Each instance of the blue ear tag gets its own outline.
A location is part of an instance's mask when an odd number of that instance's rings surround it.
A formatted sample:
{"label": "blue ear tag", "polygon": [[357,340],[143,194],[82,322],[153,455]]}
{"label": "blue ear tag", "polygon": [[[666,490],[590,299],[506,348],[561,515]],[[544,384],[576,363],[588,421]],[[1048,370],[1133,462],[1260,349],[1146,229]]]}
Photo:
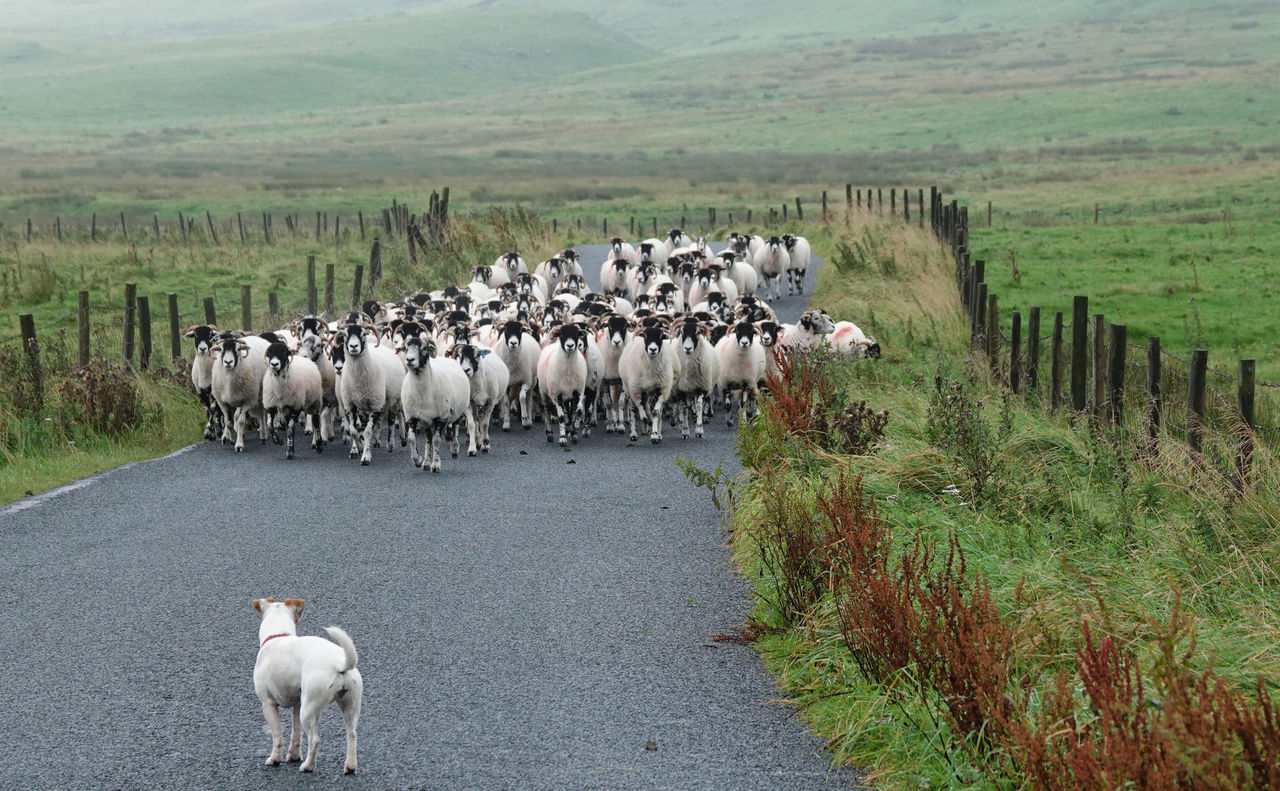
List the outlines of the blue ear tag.
{"label": "blue ear tag", "polygon": [[487,349],[480,349],[479,351],[481,358],[485,357],[493,350]]}

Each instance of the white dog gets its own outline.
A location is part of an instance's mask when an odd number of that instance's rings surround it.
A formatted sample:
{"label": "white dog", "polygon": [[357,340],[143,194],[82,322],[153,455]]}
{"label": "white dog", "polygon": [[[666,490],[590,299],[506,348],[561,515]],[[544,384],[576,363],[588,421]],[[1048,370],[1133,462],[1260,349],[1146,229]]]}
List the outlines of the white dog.
{"label": "white dog", "polygon": [[283,746],[279,706],[293,709],[293,722],[287,760],[301,760],[301,733],[305,728],[308,738],[308,750],[299,770],[307,772],[314,771],[319,715],[328,704],[336,702],[344,718],[347,746],[344,773],[355,773],[357,768],[357,728],[362,696],[362,677],[356,666],[358,657],[354,644],[345,631],[337,627],[325,627],[337,644],[316,636],[297,637],[296,627],[305,605],[305,600],[288,598],[282,604],[271,598],[253,600],[253,607],[260,614],[259,647],[253,678],[272,737],[272,750],[265,763],[270,766],[281,764]]}

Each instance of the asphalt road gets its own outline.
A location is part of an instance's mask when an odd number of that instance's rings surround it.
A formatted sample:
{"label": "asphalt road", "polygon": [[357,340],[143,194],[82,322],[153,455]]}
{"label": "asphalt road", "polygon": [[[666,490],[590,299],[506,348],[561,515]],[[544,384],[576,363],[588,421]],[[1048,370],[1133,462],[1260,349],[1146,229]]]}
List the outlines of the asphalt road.
{"label": "asphalt road", "polygon": [[[541,430],[494,435],[490,457],[448,459],[436,477],[413,469],[405,449],[376,451],[372,467],[362,468],[337,447],[319,458],[300,444],[297,461],[285,462],[282,448],[250,441],[243,456],[208,442],[159,460],[128,466],[43,498],[0,509],[0,739],[6,749],[0,787],[19,789],[282,789],[339,785],[354,789],[489,788],[847,789],[856,777],[831,770],[816,741],[785,704],[751,647],[710,639],[741,625],[750,602],[745,583],[732,572],[719,517],[705,491],[690,487],[672,461],[677,452],[705,467],[733,457],[734,440],[719,414],[704,440],[682,441],[671,431],[660,447],[598,432],[568,453],[546,443]],[[270,745],[251,680],[259,625],[249,601],[271,595],[307,598],[299,633],[316,634],[328,623],[347,628],[358,648],[365,687],[358,776],[341,778],[342,724],[333,706],[321,720],[317,775],[262,766]],[[593,281],[605,248],[582,248]],[[785,319],[795,319],[803,304],[798,297],[777,304]]]}

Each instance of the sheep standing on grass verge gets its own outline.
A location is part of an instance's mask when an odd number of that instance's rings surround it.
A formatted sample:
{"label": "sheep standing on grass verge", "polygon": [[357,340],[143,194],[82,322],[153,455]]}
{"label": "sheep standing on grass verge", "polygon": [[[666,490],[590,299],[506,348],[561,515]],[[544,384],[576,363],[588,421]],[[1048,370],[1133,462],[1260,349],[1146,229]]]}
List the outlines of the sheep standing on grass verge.
{"label": "sheep standing on grass verge", "polygon": [[720,363],[721,386],[725,397],[726,425],[733,428],[735,417],[740,411],[744,418],[754,417],[758,393],[758,384],[764,374],[766,362],[764,349],[757,341],[758,330],[750,321],[740,321],[717,343],[716,350]]}
{"label": "sheep standing on grass verge", "polygon": [[190,373],[191,381],[198,397],[206,412],[206,423],[203,435],[206,440],[213,440],[221,435],[224,427],[222,412],[212,394],[212,376],[215,360],[211,353],[213,346],[217,340],[218,331],[216,325],[196,325],[188,329],[184,336],[195,340],[195,350]]}
{"label": "sheep standing on grass verge", "polygon": [[[451,445],[451,457],[456,458],[458,454],[458,430],[467,419],[471,402],[471,387],[462,368],[456,360],[436,356],[436,342],[420,337],[406,339],[405,360],[408,372],[403,380],[400,398],[407,422],[407,431],[413,464],[436,474],[441,470],[440,449],[441,441],[447,439]],[[426,443],[422,455],[418,455],[417,432],[426,433]]]}
{"label": "sheep standing on grass verge", "polygon": [[703,423],[704,409],[720,382],[719,360],[708,339],[706,326],[693,317],[686,317],[676,328],[676,338],[682,357],[679,376],[674,390],[680,402],[678,408],[682,439],[689,439],[689,411],[693,408],[696,418],[695,437],[700,438],[704,435]]}
{"label": "sheep standing on grass verge", "polygon": [[509,275],[508,280],[514,280],[517,274],[530,272],[524,259],[520,256],[518,252],[513,251],[504,254],[497,259],[492,266],[496,269],[499,268],[505,268]]}
{"label": "sheep standing on grass verge", "polygon": [[553,328],[549,334],[551,342],[542,350],[538,365],[538,385],[542,399],[547,442],[553,441],[551,422],[554,414],[559,430],[559,445],[567,451],[570,438],[576,445],[579,420],[584,411],[583,399],[587,380],[587,362],[584,354],[586,343],[577,324],[564,324]]}
{"label": "sheep standing on grass verge", "polygon": [[[262,383],[262,402],[268,427],[274,441],[280,445],[280,430],[285,431],[286,459],[293,459],[295,454],[295,438],[297,418],[301,413],[311,417],[319,426],[323,400],[322,378],[318,367],[308,358],[291,352],[284,342],[269,344],[265,353],[268,369]],[[312,433],[312,448],[319,453],[323,452],[324,442],[321,430]]]}
{"label": "sheep standing on grass verge", "polygon": [[866,336],[858,326],[848,321],[835,322],[833,329],[826,337],[836,351],[845,357],[878,359],[881,355],[880,345],[873,337]]}
{"label": "sheep standing on grass verge", "polygon": [[381,421],[386,418],[388,426],[388,451],[393,450],[390,434],[394,423],[399,422],[401,386],[405,373],[404,365],[390,348],[380,345],[377,329],[366,323],[346,326],[335,338],[334,342],[343,345],[345,359],[338,385],[339,400],[349,416],[352,438],[349,454],[352,459],[360,457],[362,467],[371,464],[373,442]]}
{"label": "sheep standing on grass verge", "polygon": [[629,341],[619,362],[619,372],[624,393],[629,400],[628,419],[630,440],[634,442],[637,438],[635,423],[637,417],[651,420],[650,441],[656,445],[662,441],[661,426],[664,406],[671,401],[681,369],[681,360],[670,344],[670,337],[667,325],[656,319],[649,319],[649,324],[638,331]]}
{"label": "sheep standing on grass verge", "polygon": [[506,364],[488,349],[469,344],[456,344],[451,353],[469,382],[469,407],[466,414],[468,437],[468,456],[475,456],[478,448],[487,455],[490,450],[489,428],[493,411],[505,398],[509,384],[510,375]]}
{"label": "sheep standing on grass verge", "polygon": [[225,333],[214,348],[218,359],[212,370],[211,391],[223,413],[224,427],[222,437],[223,445],[233,441],[237,452],[244,452],[244,433],[247,419],[251,416],[257,421],[262,442],[266,440],[266,423],[262,408],[262,384],[267,365],[265,354],[269,342],[258,336],[241,337],[241,333]]}
{"label": "sheep standing on grass verge", "polygon": [[779,280],[789,266],[790,257],[786,250],[785,245],[779,237],[773,236],[754,254],[753,265],[765,280],[765,298],[779,299],[781,295]]}

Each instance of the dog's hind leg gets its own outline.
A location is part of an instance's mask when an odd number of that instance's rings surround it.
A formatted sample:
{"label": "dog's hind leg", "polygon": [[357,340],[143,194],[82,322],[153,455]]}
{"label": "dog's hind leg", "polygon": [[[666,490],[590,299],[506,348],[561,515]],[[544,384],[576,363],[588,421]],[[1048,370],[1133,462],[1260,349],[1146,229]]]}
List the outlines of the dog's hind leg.
{"label": "dog's hind leg", "polygon": [[357,728],[360,711],[362,694],[362,681],[357,675],[353,680],[352,686],[339,695],[337,701],[344,720],[346,736],[346,756],[344,767],[344,774],[354,774],[357,770]]}
{"label": "dog's hind leg", "polygon": [[292,710],[291,737],[288,751],[285,758],[289,762],[298,762],[302,761],[301,750],[302,730],[300,716],[300,706],[295,706]]}
{"label": "dog's hind leg", "polygon": [[316,761],[316,752],[318,741],[318,720],[324,703],[317,704],[317,695],[307,695],[304,689],[300,712],[300,717],[299,721],[306,732],[307,738],[307,749],[306,756],[299,768],[303,772],[310,772],[314,770]]}
{"label": "dog's hind leg", "polygon": [[283,745],[280,716],[277,704],[273,701],[263,701],[262,705],[264,714],[270,730],[272,739],[272,750],[265,763],[269,766],[275,766],[280,764]]}

